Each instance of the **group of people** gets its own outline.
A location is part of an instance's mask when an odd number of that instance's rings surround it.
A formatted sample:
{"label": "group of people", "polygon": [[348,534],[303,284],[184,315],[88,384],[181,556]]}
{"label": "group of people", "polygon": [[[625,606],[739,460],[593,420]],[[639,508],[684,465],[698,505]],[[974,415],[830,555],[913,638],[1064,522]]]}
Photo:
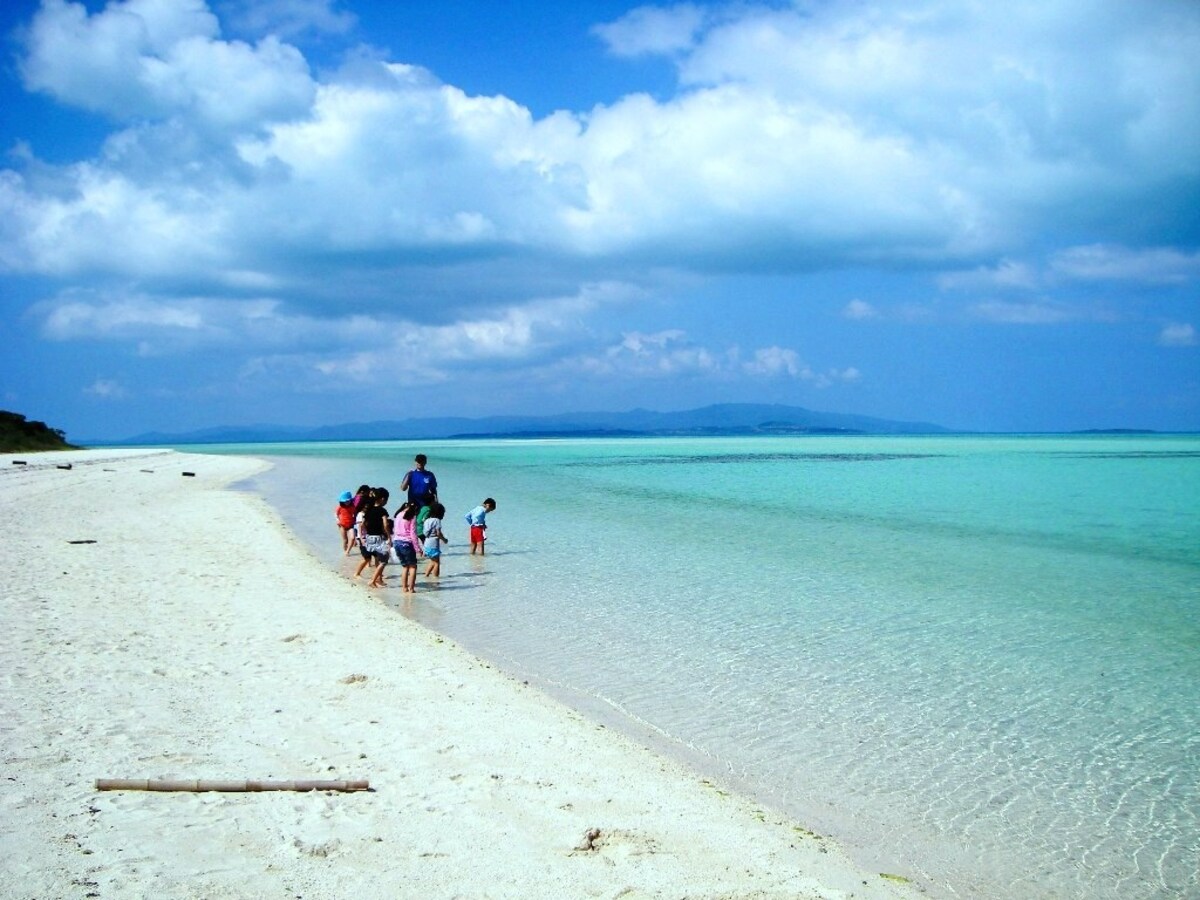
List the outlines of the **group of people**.
{"label": "group of people", "polygon": [[[387,509],[391,494],[386,488],[363,485],[356,492],[344,491],[334,511],[342,541],[343,552],[350,556],[357,547],[362,559],[353,577],[357,580],[370,565],[374,570],[368,587],[385,587],[384,573],[389,563],[395,562],[403,567],[403,591],[415,592],[419,558],[427,560],[425,577],[439,577],[443,545],[449,543],[442,530],[445,508],[437,499],[437,478],[427,468],[427,456],[417,453],[414,462],[416,466],[405,475],[399,488],[408,498],[390,516]],[[471,554],[485,554],[487,514],[495,510],[497,502],[489,497],[465,515],[470,530]]]}

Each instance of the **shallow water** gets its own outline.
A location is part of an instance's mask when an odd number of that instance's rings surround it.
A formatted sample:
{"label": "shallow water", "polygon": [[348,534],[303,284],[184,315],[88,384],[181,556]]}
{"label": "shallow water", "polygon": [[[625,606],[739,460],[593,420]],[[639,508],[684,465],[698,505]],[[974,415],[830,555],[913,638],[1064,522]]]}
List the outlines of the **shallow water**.
{"label": "shallow water", "polygon": [[[363,482],[396,488],[415,451],[426,452],[441,484],[452,543],[440,585],[405,605],[396,589],[388,599],[397,609],[574,703],[710,770],[838,841],[881,871],[908,873],[940,896],[1145,898],[1200,896],[1200,439],[1192,437],[944,437],[940,436],[306,444],[211,448],[271,456],[277,468],[253,482],[328,565],[339,567],[332,499]],[[497,498],[485,559],[466,556],[464,513],[487,495]]]}

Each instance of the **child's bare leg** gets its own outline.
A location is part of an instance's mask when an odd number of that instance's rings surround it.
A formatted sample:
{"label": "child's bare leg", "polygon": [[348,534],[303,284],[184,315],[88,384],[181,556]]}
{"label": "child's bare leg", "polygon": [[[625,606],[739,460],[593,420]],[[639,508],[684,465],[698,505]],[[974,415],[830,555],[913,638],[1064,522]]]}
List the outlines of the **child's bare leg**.
{"label": "child's bare leg", "polygon": [[386,587],[384,573],[387,566],[387,562],[380,562],[377,566],[375,573],[368,587]]}
{"label": "child's bare leg", "polygon": [[355,572],[353,578],[358,579],[362,574],[367,565],[368,560],[364,558],[360,563]]}

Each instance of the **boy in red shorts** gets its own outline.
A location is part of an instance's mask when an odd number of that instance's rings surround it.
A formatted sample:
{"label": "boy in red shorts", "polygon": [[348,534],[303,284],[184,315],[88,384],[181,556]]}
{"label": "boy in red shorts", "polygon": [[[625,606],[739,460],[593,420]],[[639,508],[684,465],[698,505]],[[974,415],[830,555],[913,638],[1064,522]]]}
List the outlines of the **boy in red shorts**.
{"label": "boy in red shorts", "polygon": [[496,501],[490,497],[466,514],[466,520],[470,528],[471,554],[475,555],[478,550],[479,555],[485,555],[486,527],[486,514],[496,509]]}

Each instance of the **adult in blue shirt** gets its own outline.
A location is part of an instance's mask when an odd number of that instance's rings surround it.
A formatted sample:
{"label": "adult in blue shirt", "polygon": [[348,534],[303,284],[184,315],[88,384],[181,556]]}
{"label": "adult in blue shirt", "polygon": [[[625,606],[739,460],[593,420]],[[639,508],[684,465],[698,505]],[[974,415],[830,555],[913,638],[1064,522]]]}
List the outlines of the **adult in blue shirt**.
{"label": "adult in blue shirt", "polygon": [[437,497],[437,480],[433,473],[426,469],[427,457],[423,454],[416,454],[414,461],[416,467],[405,474],[399,489],[407,492],[409,502],[417,504],[418,508],[432,503]]}

